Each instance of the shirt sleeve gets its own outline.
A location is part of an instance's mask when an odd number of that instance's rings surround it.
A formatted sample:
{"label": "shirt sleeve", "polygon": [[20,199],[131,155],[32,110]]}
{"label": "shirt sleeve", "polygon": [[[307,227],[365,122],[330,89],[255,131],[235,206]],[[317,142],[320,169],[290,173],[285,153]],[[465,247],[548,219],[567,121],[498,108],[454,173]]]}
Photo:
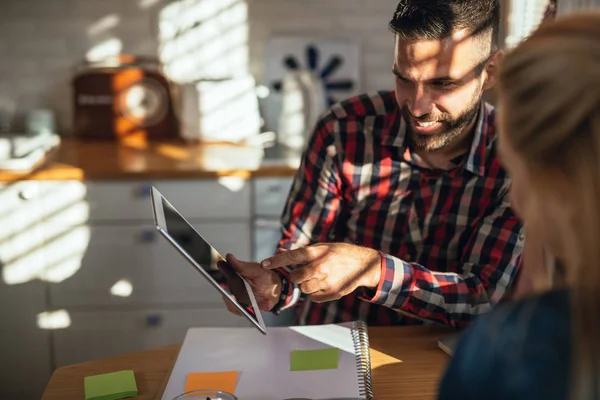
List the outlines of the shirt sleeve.
{"label": "shirt sleeve", "polygon": [[[281,219],[282,233],[278,246],[289,250],[327,241],[335,230],[336,223],[340,214],[342,199],[342,189],[337,160],[337,153],[333,134],[335,121],[329,112],[323,116],[315,127],[303,156],[300,167],[296,175]],[[282,309],[290,308],[307,296],[300,292],[298,285],[292,283],[289,279],[289,272],[296,267],[292,267],[276,269],[284,277],[280,302]]]}
{"label": "shirt sleeve", "polygon": [[458,273],[437,272],[417,263],[407,262],[393,256],[382,254],[381,279],[376,290],[365,290],[363,299],[382,305],[417,318],[461,328],[468,325],[475,316],[488,312],[494,304],[498,303],[507,292],[516,275],[521,263],[521,256],[524,240],[524,231],[522,225],[510,208],[507,188],[494,210],[480,222],[469,239],[459,261],[450,268]]}

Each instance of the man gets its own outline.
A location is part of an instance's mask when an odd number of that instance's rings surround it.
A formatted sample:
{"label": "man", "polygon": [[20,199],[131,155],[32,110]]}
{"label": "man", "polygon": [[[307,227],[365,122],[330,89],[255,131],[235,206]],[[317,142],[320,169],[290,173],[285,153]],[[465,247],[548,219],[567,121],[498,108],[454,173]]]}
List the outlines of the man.
{"label": "man", "polygon": [[228,254],[227,261],[253,285],[260,309],[278,313],[280,309],[298,306],[297,324],[320,324],[362,319],[373,325],[409,324],[427,320],[457,327],[465,326],[476,316],[487,311],[506,294],[517,273],[524,239],[521,225],[509,207],[508,188],[510,183],[496,156],[495,110],[482,101],[482,95],[495,81],[500,54],[496,46],[500,15],[498,0],[400,0],[389,28],[395,33],[394,61],[395,91],[358,96],[333,106],[317,123],[292,188],[282,218],[281,251],[259,264],[240,261]]}

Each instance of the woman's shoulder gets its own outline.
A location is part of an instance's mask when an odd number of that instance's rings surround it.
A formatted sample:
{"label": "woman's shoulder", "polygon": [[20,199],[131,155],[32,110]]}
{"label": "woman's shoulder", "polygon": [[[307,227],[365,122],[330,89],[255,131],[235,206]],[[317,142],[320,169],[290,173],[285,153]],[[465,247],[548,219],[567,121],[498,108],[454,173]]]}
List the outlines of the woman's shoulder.
{"label": "woman's shoulder", "polygon": [[568,325],[570,321],[569,298],[568,292],[563,290],[556,290],[515,301],[500,304],[491,311],[477,319],[469,330],[487,332],[496,336],[499,330],[506,334],[516,333],[519,337],[524,329],[530,334],[548,333],[545,328],[552,328],[552,331],[561,330],[569,331]]}
{"label": "woman's shoulder", "polygon": [[[559,345],[568,344],[570,336],[570,316],[568,291],[551,291],[546,293],[517,301],[498,305],[495,309],[477,319],[464,335],[463,341],[465,346],[471,346],[473,342],[480,342],[492,351],[499,351],[504,357],[511,358],[530,355],[538,352],[542,347],[547,349]],[[507,347],[517,351],[511,351],[512,355],[504,355],[504,351]]]}
{"label": "woman's shoulder", "polygon": [[[527,388],[545,385],[544,395],[548,394],[547,390],[554,393],[549,398],[559,398],[566,389],[566,380],[570,348],[570,318],[568,292],[564,291],[553,291],[538,296],[499,305],[490,312],[480,317],[462,334],[442,384],[441,394],[455,393],[460,385],[461,392],[468,388],[468,393],[461,393],[464,398],[477,398],[484,391],[488,393],[488,398],[511,398],[518,399],[523,394],[530,393]],[[557,373],[566,379],[552,379]]]}

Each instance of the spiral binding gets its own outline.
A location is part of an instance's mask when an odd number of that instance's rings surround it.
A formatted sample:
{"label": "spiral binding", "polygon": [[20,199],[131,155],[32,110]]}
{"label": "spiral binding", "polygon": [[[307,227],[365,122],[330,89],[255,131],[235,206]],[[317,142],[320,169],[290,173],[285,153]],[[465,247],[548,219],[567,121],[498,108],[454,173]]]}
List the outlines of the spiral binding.
{"label": "spiral binding", "polygon": [[368,332],[366,323],[363,321],[356,321],[352,330],[352,336],[354,345],[356,364],[358,376],[360,395],[365,396],[367,400],[372,400],[374,396],[372,389],[372,379]]}

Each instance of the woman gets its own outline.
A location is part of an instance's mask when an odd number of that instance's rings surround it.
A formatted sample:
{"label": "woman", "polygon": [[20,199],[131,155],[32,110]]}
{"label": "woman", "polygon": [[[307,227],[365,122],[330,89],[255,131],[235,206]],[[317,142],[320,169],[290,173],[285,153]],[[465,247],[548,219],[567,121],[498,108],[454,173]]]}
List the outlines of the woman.
{"label": "woman", "polygon": [[499,110],[500,114],[499,153],[513,180],[511,191],[513,206],[532,234],[541,239],[546,249],[564,262],[563,287],[555,287],[545,293],[500,306],[476,321],[464,334],[441,383],[439,399],[600,399],[600,13],[588,11],[543,24],[532,36],[507,55],[501,69],[499,87]]}

